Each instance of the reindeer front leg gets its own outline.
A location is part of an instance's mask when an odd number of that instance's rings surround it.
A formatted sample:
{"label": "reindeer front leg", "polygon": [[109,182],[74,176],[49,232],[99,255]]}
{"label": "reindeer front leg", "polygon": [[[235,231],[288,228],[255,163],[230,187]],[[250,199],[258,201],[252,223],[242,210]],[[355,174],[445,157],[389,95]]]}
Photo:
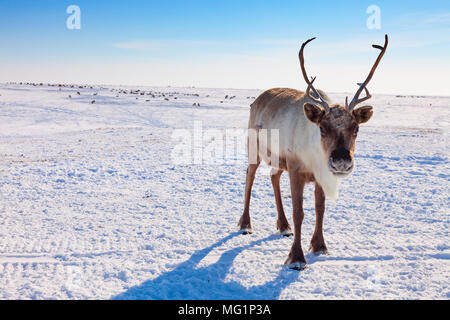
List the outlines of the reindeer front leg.
{"label": "reindeer front leg", "polygon": [[287,265],[292,269],[299,270],[303,270],[306,266],[306,262],[301,245],[301,227],[303,220],[304,216],[303,207],[303,192],[305,184],[305,177],[297,170],[289,170],[290,181],[292,198],[293,212],[294,232],[294,242],[290,252],[288,258],[285,263]]}
{"label": "reindeer front leg", "polygon": [[315,203],[316,221],[315,230],[311,241],[311,245],[310,249],[314,254],[318,254],[327,253],[327,247],[324,240],[323,231],[323,221],[325,209],[325,195],[321,186],[316,182],[315,185]]}

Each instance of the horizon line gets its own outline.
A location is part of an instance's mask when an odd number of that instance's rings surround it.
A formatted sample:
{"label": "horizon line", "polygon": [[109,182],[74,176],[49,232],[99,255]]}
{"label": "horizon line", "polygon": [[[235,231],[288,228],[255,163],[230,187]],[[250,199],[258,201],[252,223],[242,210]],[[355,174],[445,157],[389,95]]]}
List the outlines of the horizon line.
{"label": "horizon line", "polygon": [[[33,84],[38,84],[39,87],[41,83],[46,86],[50,85],[79,86],[103,86],[112,87],[116,86],[131,87],[135,86],[140,87],[172,88],[180,88],[203,89],[217,89],[240,90],[256,90],[264,92],[266,90],[274,88],[289,88],[287,87],[273,87],[264,89],[258,88],[244,88],[222,87],[207,87],[191,85],[156,85],[144,84],[146,85],[138,84],[117,84],[95,83],[63,83],[57,82],[53,83],[46,81],[9,81],[5,82],[0,82],[0,85],[5,85],[14,84],[21,85],[18,83],[22,83],[22,85]],[[375,92],[371,95],[392,96],[400,96],[423,97],[435,97],[450,98],[450,94],[447,95],[443,94],[438,95],[422,94],[415,94],[399,92],[400,93],[383,93]],[[331,90],[326,92],[330,94],[347,94],[352,95],[355,93],[344,91],[335,91]],[[303,92],[301,89],[291,88],[299,91]]]}

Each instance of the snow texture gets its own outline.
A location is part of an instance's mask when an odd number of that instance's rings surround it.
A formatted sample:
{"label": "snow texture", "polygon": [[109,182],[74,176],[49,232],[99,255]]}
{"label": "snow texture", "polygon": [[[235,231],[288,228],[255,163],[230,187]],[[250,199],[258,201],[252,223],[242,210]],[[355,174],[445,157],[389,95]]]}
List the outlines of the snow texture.
{"label": "snow texture", "polygon": [[[239,148],[232,163],[228,161],[179,165],[173,163],[172,152],[179,142],[171,136],[178,128],[193,131],[195,122],[201,121],[204,130],[246,129],[250,105],[261,90],[131,87],[65,86],[2,84],[0,90],[0,299],[449,299],[450,258],[449,233],[449,137],[450,97],[376,96],[370,101],[376,111],[369,123],[361,126],[355,155],[356,170],[341,183],[339,200],[327,202],[324,233],[330,254],[318,256],[307,254],[308,268],[300,272],[287,269],[284,265],[293,240],[276,234],[276,208],[267,165],[263,165],[256,175],[251,206],[253,234],[240,236],[236,225],[242,212],[247,153]],[[305,191],[305,218],[303,224],[302,244],[306,254],[315,224],[313,187],[309,184]],[[292,226],[289,181],[285,173],[282,177],[282,191],[285,209]],[[343,103],[346,94],[329,94],[333,101]]]}

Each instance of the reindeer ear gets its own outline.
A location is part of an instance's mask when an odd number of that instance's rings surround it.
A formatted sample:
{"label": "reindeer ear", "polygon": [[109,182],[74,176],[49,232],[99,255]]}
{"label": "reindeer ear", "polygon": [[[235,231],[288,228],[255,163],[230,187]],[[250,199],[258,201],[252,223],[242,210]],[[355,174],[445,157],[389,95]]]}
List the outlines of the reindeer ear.
{"label": "reindeer ear", "polygon": [[373,114],[373,108],[370,106],[363,106],[353,110],[352,113],[356,120],[358,124],[361,124],[366,122],[369,121]]}
{"label": "reindeer ear", "polygon": [[310,121],[314,123],[319,124],[323,117],[325,113],[325,111],[321,108],[313,104],[307,103],[305,103],[304,106],[304,112],[306,116]]}

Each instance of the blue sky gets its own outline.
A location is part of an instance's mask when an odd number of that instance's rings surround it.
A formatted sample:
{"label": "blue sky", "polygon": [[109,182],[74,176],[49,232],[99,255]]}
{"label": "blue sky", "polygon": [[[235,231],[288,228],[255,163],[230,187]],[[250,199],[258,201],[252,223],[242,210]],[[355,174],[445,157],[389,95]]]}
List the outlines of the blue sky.
{"label": "blue sky", "polygon": [[[215,87],[254,88],[265,89],[271,87],[285,86],[304,89],[304,82],[300,76],[297,55],[301,43],[310,37],[318,36],[305,51],[308,73],[317,76],[316,84],[325,90],[337,92],[353,91],[356,82],[363,80],[378,52],[370,47],[372,43],[382,44],[385,32],[390,35],[390,47],[370,86],[373,92],[390,93],[450,95],[447,76],[450,72],[450,5],[449,1],[248,1],[82,1],[42,0],[38,1],[0,0],[0,81],[27,81]],[[81,8],[81,30],[66,29],[66,8],[73,3]],[[381,11],[381,30],[367,29],[366,22],[370,15],[365,10],[371,5],[377,5]]]}

